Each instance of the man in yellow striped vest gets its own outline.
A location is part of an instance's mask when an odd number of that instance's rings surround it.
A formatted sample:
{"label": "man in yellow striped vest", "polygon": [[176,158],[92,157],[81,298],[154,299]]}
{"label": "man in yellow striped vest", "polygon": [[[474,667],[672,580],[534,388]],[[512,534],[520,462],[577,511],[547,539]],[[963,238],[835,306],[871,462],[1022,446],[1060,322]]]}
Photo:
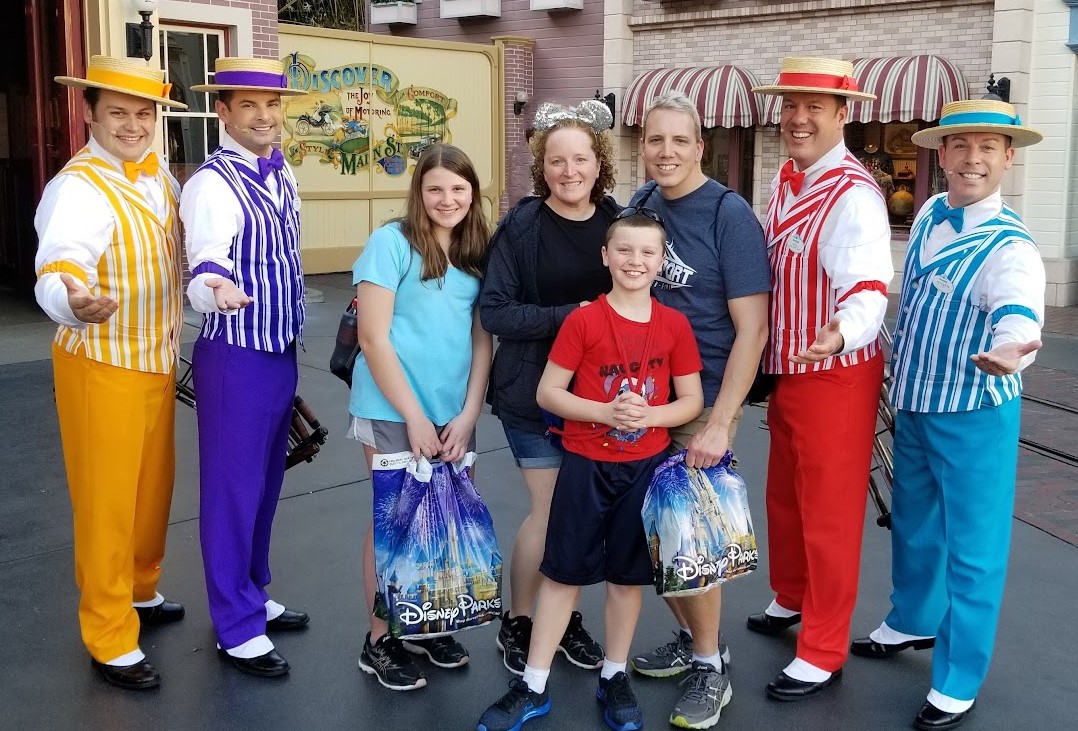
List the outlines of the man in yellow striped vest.
{"label": "man in yellow striped vest", "polygon": [[186,108],[168,98],[171,85],[163,84],[163,72],[125,60],[94,56],[88,64],[86,78],[57,77],[56,82],[85,90],[84,117],[91,129],[91,140],[46,187],[34,221],[38,237],[36,300],[59,325],[53,348],[56,401],[73,513],[76,581],[81,593],[79,615],[82,637],[95,666],[111,684],[130,689],[153,688],[161,679],[139,648],[139,626],[175,621],[183,617],[183,605],[166,601],[157,591],[174,480],[175,365],[182,319],[179,262],[178,183],[150,150],[157,126],[157,104]]}

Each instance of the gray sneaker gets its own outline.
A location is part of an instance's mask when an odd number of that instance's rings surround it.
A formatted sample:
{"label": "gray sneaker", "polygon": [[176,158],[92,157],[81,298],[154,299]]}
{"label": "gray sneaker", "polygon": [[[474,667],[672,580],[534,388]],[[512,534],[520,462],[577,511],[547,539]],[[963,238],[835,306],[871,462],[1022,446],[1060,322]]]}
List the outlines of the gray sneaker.
{"label": "gray sneaker", "polygon": [[[635,657],[631,658],[630,664],[636,672],[649,677],[668,677],[680,674],[690,669],[693,655],[693,640],[685,631],[679,630],[675,636],[675,640]],[[731,660],[731,652],[719,633],[719,653],[724,664],[729,664]]]}
{"label": "gray sneaker", "polygon": [[692,666],[692,673],[680,684],[688,686],[681,698],[676,704],[669,720],[670,724],[676,727],[694,729],[703,729],[712,727],[718,722],[722,708],[730,702],[732,695],[732,689],[724,666],[720,671],[708,664],[696,662]]}

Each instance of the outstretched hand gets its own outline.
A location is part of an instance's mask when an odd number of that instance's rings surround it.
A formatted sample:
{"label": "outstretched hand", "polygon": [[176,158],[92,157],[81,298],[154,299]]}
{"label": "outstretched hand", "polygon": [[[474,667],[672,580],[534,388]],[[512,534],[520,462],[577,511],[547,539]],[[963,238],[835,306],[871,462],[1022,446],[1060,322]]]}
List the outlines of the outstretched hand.
{"label": "outstretched hand", "polygon": [[252,303],[254,299],[248,296],[231,280],[221,277],[210,277],[204,283],[213,290],[216,307],[223,312],[231,312],[236,311]]}
{"label": "outstretched hand", "polygon": [[816,340],[806,349],[789,358],[793,362],[802,365],[807,365],[819,362],[840,352],[844,346],[844,339],[840,331],[838,318],[832,318],[817,334]]}
{"label": "outstretched hand", "polygon": [[84,323],[95,324],[103,323],[117,311],[118,303],[110,297],[104,296],[94,296],[84,285],[69,274],[61,273],[61,279],[67,291],[68,304],[75,318]]}
{"label": "outstretched hand", "polygon": [[990,375],[1001,376],[1013,374],[1018,370],[1021,359],[1026,355],[1040,349],[1043,345],[1039,339],[1026,343],[1006,343],[995,348],[990,351],[970,356],[977,368]]}

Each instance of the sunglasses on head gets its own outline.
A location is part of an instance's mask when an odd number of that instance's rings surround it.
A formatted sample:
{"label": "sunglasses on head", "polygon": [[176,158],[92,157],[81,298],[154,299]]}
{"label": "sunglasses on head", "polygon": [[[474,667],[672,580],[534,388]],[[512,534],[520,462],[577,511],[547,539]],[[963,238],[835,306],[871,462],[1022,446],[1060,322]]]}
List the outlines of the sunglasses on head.
{"label": "sunglasses on head", "polygon": [[665,232],[665,223],[661,216],[652,209],[645,207],[626,207],[615,216],[614,221],[639,215],[643,216],[657,223]]}

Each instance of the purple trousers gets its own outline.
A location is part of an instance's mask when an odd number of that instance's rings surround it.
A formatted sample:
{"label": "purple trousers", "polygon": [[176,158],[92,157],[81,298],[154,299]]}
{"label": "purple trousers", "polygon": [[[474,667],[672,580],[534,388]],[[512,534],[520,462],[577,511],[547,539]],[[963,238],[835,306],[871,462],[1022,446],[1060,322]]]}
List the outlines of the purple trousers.
{"label": "purple trousers", "polygon": [[211,618],[221,647],[228,650],[266,632],[266,587],[271,581],[269,558],[271,528],[283,482],[289,431],[298,376],[297,357],[294,343],[283,353],[264,352],[232,345],[223,341],[199,338],[194,347],[193,363],[200,459],[200,538]]}

